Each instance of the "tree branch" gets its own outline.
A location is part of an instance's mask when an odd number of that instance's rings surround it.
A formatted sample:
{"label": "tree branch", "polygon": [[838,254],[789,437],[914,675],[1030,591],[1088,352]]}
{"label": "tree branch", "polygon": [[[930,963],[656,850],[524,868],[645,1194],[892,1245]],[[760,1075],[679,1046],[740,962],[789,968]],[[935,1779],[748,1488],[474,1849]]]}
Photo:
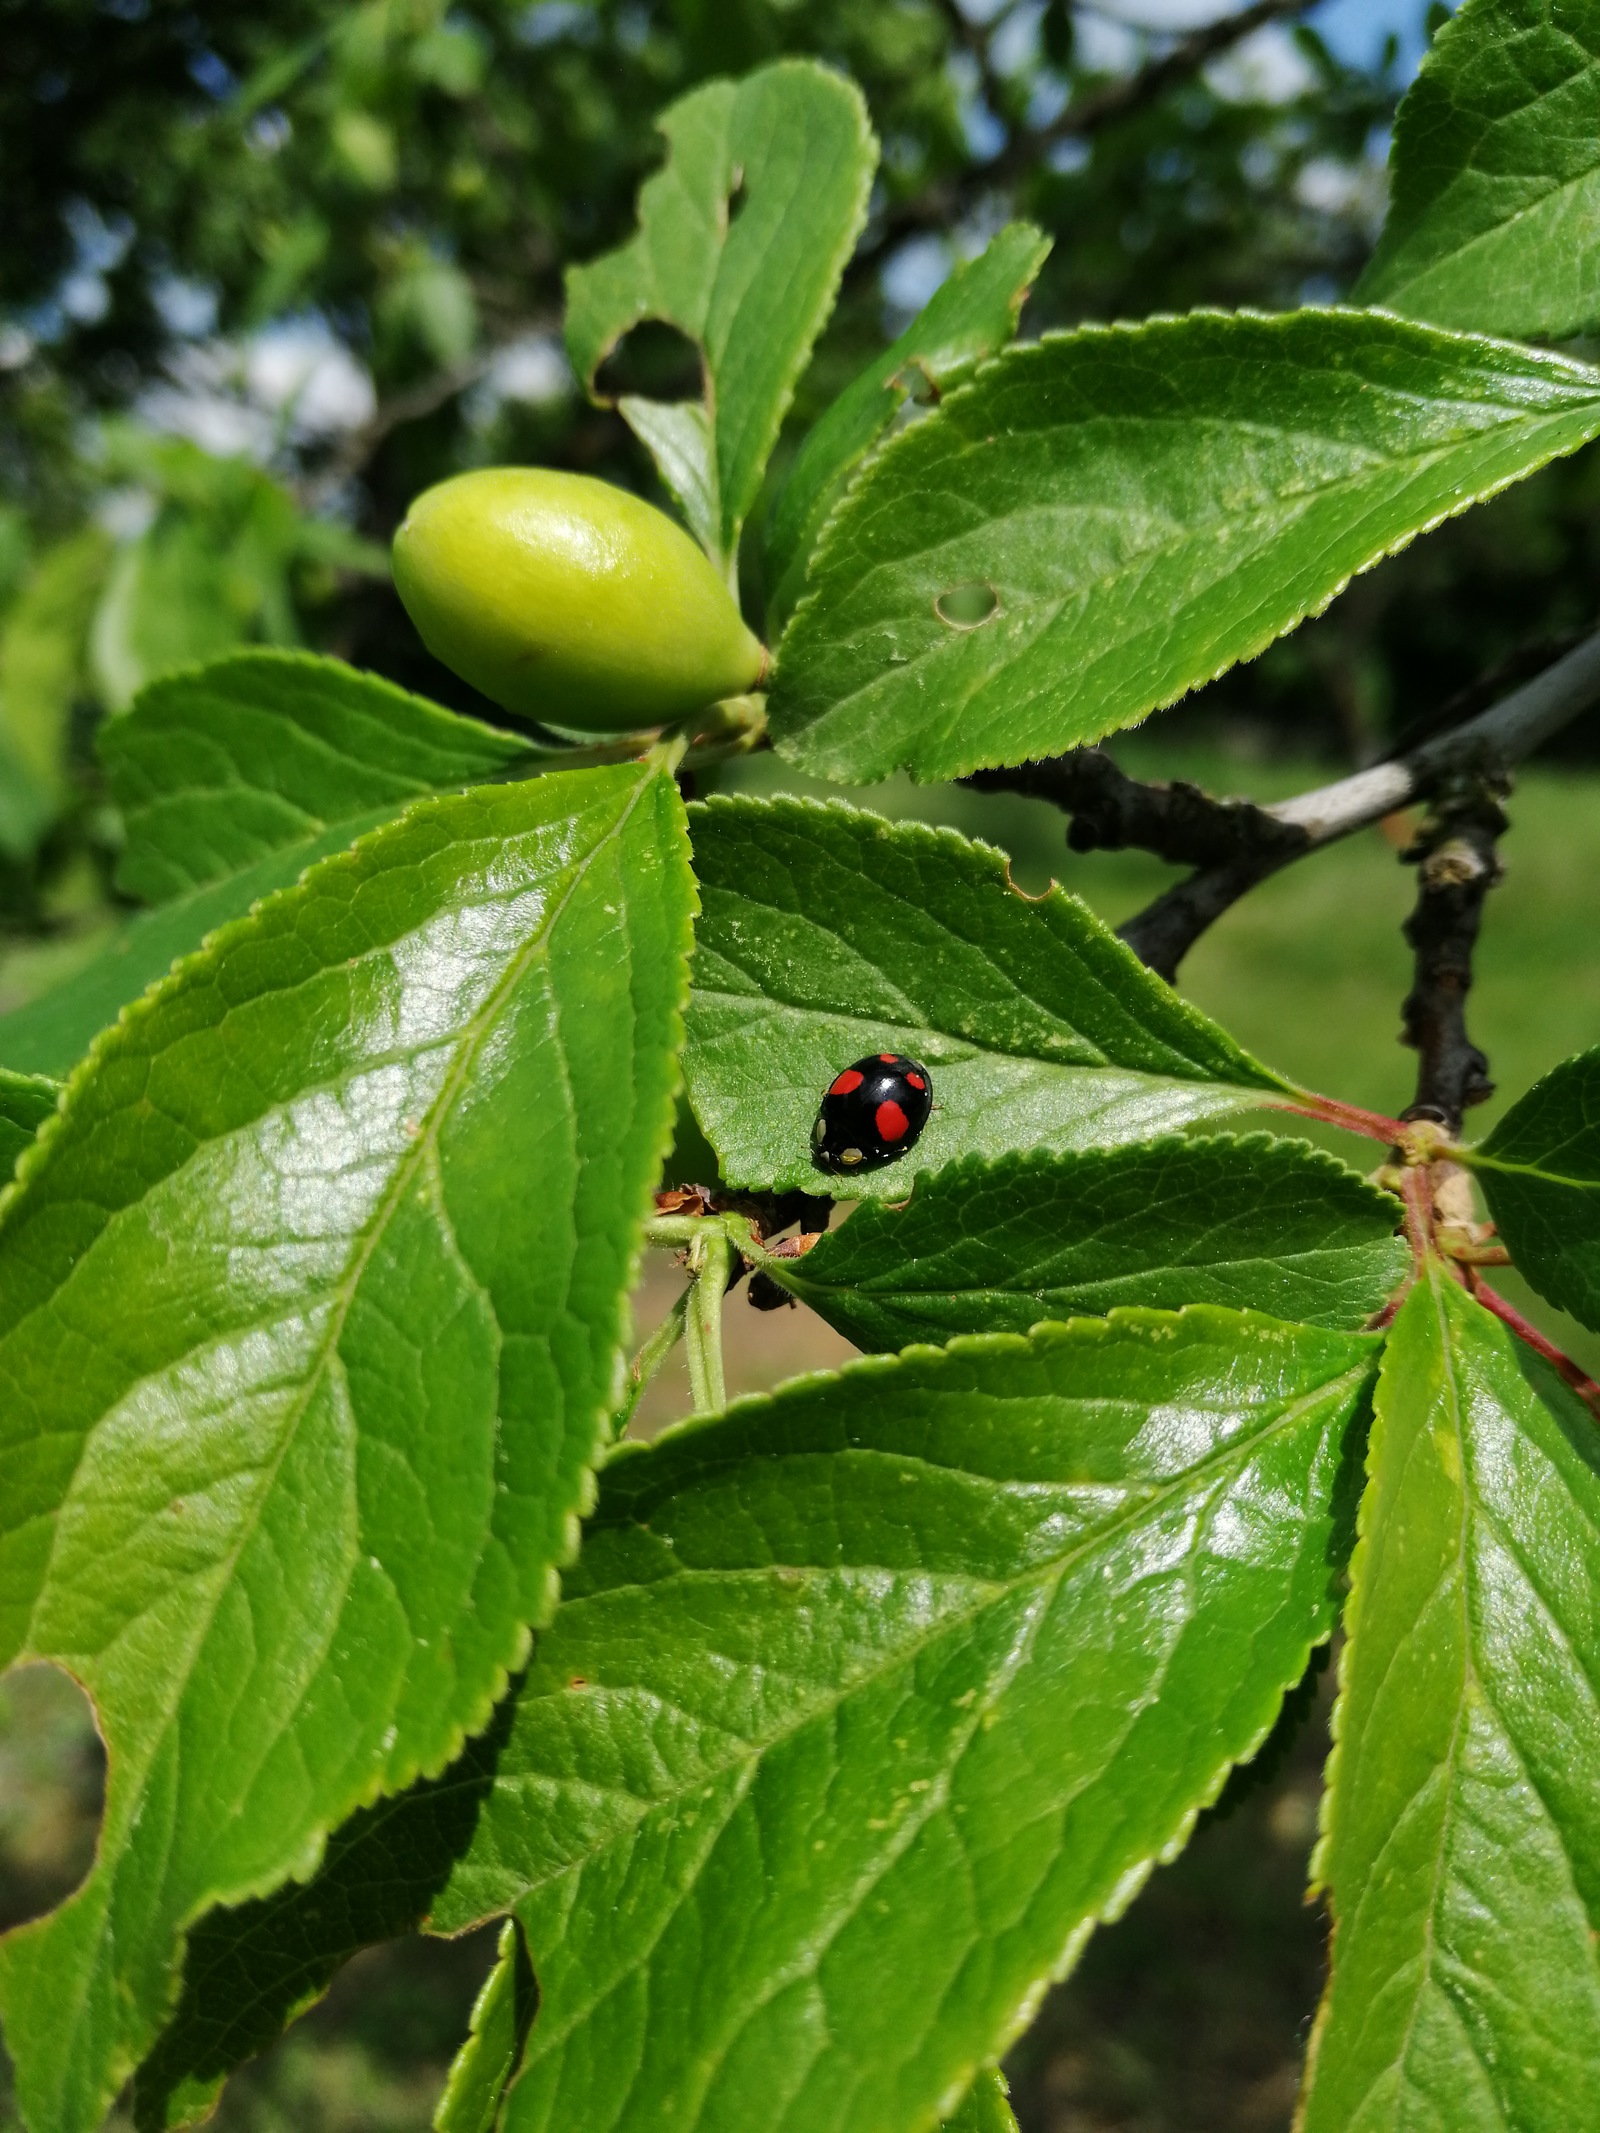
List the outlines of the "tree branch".
{"label": "tree branch", "polygon": [[1185,780],[1149,784],[1126,775],[1102,749],[1090,746],[1050,760],[971,773],[963,782],[980,791],[1009,791],[1049,801],[1072,816],[1066,839],[1074,852],[1144,848],[1173,863],[1220,868],[1260,857],[1284,861],[1297,855],[1309,841],[1303,829],[1282,823],[1248,799],[1215,799]]}
{"label": "tree branch", "polygon": [[1340,839],[1416,801],[1441,794],[1450,778],[1469,771],[1480,778],[1500,774],[1530,753],[1600,698],[1600,632],[1596,632],[1483,713],[1382,763],[1258,811],[1284,827],[1301,832],[1303,840],[1293,852],[1274,853],[1242,847],[1224,860],[1209,864],[1159,898],[1120,929],[1121,937],[1148,966],[1171,981],[1186,951],[1233,902],[1292,859]]}
{"label": "tree branch", "polygon": [[[963,200],[987,190],[1008,186],[1029,173],[1053,147],[1066,140],[1086,138],[1142,110],[1266,24],[1302,13],[1312,0],[1255,0],[1246,9],[1198,28],[1130,74],[1097,86],[1044,126],[1018,131],[994,156],[968,166],[957,177],[934,182],[912,198],[889,205],[874,236],[854,255],[852,277],[872,267],[903,237],[925,229],[946,227],[957,217]],[[959,12],[950,0],[945,13]]]}
{"label": "tree branch", "polygon": [[1238,13],[1201,26],[1130,75],[1111,82],[1068,107],[1055,121],[1020,138],[1028,144],[1027,162],[1062,139],[1085,137],[1148,106],[1172,87],[1191,78],[1209,62],[1268,24],[1303,12],[1311,0],[1258,0]]}
{"label": "tree branch", "polygon": [[1487,895],[1504,875],[1495,847],[1508,822],[1501,804],[1511,785],[1504,767],[1486,758],[1480,770],[1465,764],[1444,780],[1427,823],[1404,858],[1418,867],[1418,897],[1404,931],[1415,953],[1415,981],[1403,1007],[1402,1041],[1418,1049],[1419,1065],[1416,1099],[1403,1117],[1433,1119],[1453,1136],[1460,1134],[1464,1110],[1493,1094],[1487,1059],[1466,1034],[1465,1001],[1472,982],[1472,957]]}

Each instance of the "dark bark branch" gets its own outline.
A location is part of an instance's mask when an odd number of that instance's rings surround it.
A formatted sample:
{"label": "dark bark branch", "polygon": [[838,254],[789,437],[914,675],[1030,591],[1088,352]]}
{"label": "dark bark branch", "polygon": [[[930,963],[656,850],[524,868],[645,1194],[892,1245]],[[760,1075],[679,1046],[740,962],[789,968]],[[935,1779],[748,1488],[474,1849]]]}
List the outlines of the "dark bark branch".
{"label": "dark bark branch", "polygon": [[1282,823],[1248,799],[1216,799],[1186,781],[1146,783],[1128,776],[1101,749],[1090,747],[1051,760],[976,772],[962,782],[982,791],[1010,791],[1051,802],[1072,816],[1067,841],[1075,852],[1144,848],[1174,863],[1205,867],[1233,866],[1243,860],[1272,858],[1280,863],[1299,854],[1309,840],[1304,829]]}
{"label": "dark bark branch", "polygon": [[1258,0],[1238,13],[1201,26],[1130,75],[1090,93],[1048,125],[1022,137],[1007,153],[1020,154],[1019,169],[1036,160],[1041,153],[1062,139],[1086,137],[1147,107],[1176,85],[1193,77],[1209,62],[1264,26],[1304,11],[1310,0]]}
{"label": "dark bark branch", "polygon": [[963,205],[985,192],[1011,185],[1037,167],[1052,147],[1068,139],[1084,139],[1139,112],[1261,27],[1304,12],[1312,0],[1253,0],[1251,7],[1198,28],[1131,74],[1093,89],[1044,126],[1018,131],[998,153],[888,208],[872,238],[857,253],[850,269],[853,277],[872,267],[903,237],[923,230],[945,227],[958,217]]}
{"label": "dark bark branch", "polygon": [[1257,811],[1303,833],[1298,850],[1282,854],[1241,848],[1220,863],[1205,865],[1119,929],[1123,940],[1153,969],[1171,981],[1186,951],[1233,902],[1290,860],[1343,837],[1417,801],[1438,795],[1464,771],[1480,777],[1502,774],[1600,698],[1600,631],[1587,637],[1529,681],[1465,723],[1352,776]]}
{"label": "dark bark branch", "polygon": [[1460,1133],[1464,1111],[1493,1093],[1487,1059],[1466,1034],[1465,1001],[1472,982],[1472,957],[1488,893],[1503,876],[1496,843],[1508,824],[1501,802],[1511,787],[1504,768],[1487,759],[1480,768],[1464,765],[1440,787],[1428,821],[1405,857],[1418,868],[1418,901],[1403,930],[1415,953],[1415,983],[1404,1004],[1402,1040],[1420,1053],[1416,1097],[1405,1119],[1433,1119],[1454,1136]]}

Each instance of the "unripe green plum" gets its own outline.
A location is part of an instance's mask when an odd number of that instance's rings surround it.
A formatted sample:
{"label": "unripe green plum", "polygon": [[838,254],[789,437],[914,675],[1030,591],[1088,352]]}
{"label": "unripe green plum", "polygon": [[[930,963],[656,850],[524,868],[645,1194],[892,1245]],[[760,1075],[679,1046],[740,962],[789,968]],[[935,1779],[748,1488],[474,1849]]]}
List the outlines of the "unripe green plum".
{"label": "unripe green plum", "polygon": [[461,474],[430,488],[413,501],[393,543],[393,570],[399,594],[427,647],[450,668],[507,710],[585,733],[614,733],[675,722],[714,702],[752,689],[763,676],[768,656],[705,555],[672,520],[634,495],[592,477],[539,468],[495,468]]}

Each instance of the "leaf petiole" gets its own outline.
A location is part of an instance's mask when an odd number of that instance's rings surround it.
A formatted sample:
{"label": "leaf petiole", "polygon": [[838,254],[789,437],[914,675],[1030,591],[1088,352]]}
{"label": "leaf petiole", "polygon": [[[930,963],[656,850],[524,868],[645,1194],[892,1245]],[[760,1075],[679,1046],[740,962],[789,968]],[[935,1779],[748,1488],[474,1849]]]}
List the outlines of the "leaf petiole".
{"label": "leaf petiole", "polygon": [[1475,1270],[1469,1268],[1467,1284],[1477,1301],[1503,1322],[1520,1339],[1548,1362],[1600,1420],[1600,1387],[1577,1362],[1554,1344],[1505,1298],[1492,1288]]}
{"label": "leaf petiole", "polygon": [[735,1265],[735,1252],[725,1229],[714,1223],[703,1224],[689,1254],[690,1285],[686,1293],[685,1349],[695,1414],[719,1411],[727,1403],[722,1348],[722,1301]]}
{"label": "leaf petiole", "polygon": [[675,1300],[670,1310],[641,1345],[630,1368],[627,1395],[613,1417],[613,1438],[618,1441],[625,1435],[645,1391],[683,1335],[690,1294],[688,1287]]}

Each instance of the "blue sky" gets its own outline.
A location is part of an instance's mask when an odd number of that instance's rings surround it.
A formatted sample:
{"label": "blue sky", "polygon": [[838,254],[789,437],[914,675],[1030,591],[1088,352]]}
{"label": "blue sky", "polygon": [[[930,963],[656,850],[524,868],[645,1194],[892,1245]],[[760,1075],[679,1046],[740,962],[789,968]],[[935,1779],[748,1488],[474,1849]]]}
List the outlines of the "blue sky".
{"label": "blue sky", "polygon": [[[1390,30],[1399,36],[1408,72],[1415,70],[1424,49],[1423,21],[1427,0],[1325,0],[1304,18],[1317,27],[1340,55],[1352,60],[1371,60]],[[1105,0],[1104,14],[1154,28],[1185,30],[1220,18],[1243,4],[1243,0]],[[993,11],[995,0],[961,0],[970,13],[979,16]]]}
{"label": "blue sky", "polygon": [[1414,71],[1424,48],[1423,22],[1426,0],[1326,0],[1306,17],[1341,57],[1353,60],[1368,60],[1391,30],[1399,36],[1408,73]]}

